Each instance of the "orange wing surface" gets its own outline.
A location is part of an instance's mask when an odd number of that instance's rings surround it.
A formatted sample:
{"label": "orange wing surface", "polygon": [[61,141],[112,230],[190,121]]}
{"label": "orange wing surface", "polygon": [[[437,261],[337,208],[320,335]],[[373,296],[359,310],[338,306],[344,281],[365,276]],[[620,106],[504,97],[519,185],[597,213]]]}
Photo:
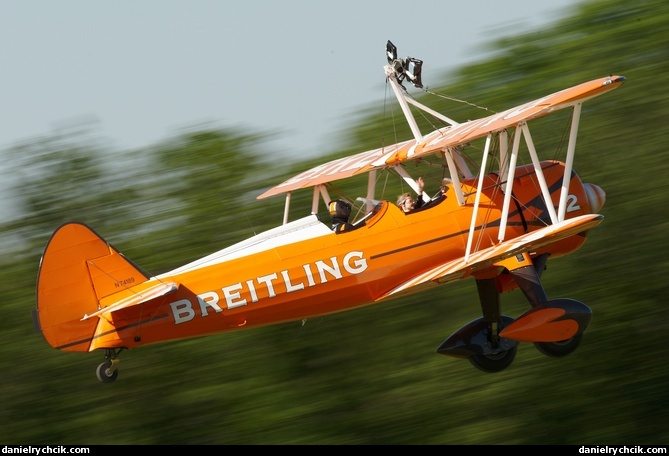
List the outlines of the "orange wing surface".
{"label": "orange wing surface", "polygon": [[521,253],[533,250],[569,237],[585,232],[601,223],[603,216],[596,214],[588,214],[569,219],[554,225],[547,226],[472,254],[468,261],[460,258],[446,263],[414,277],[379,297],[377,301],[402,295],[408,292],[414,293],[423,290],[428,286],[440,284],[469,277],[478,271],[495,266],[497,262]]}

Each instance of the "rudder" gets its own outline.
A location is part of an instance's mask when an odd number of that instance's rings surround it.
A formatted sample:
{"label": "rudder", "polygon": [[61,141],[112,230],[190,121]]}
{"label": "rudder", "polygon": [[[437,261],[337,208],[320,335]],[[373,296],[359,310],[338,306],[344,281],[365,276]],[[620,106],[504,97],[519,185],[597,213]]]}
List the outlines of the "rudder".
{"label": "rudder", "polygon": [[52,347],[67,351],[89,351],[98,322],[98,318],[82,320],[82,316],[100,310],[100,300],[130,285],[146,281],[148,277],[88,226],[82,223],[72,222],[60,226],[52,235],[45,248],[40,264],[37,283],[37,308],[33,317],[37,328],[42,332],[46,340]]}

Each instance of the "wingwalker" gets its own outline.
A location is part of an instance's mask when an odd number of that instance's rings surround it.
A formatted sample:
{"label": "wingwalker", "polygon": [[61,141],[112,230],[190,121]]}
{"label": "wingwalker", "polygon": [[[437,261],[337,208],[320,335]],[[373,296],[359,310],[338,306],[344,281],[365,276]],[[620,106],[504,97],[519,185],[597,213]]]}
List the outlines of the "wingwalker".
{"label": "wingwalker", "polygon": [[[142,345],[305,319],[393,299],[453,281],[471,278],[476,283],[482,316],[459,328],[436,349],[438,353],[468,360],[485,372],[500,372],[513,362],[519,342],[531,342],[545,355],[562,358],[576,350],[593,314],[588,306],[574,299],[549,299],[540,280],[548,260],[570,254],[582,247],[590,230],[601,223],[605,192],[595,184],[584,183],[572,168],[583,102],[621,86],[626,78],[612,75],[586,82],[486,117],[459,123],[431,109],[411,97],[403,83],[428,91],[422,84],[422,61],[414,58],[398,59],[396,46],[387,41],[385,75],[414,136],[409,140],[324,163],[259,194],[259,199],[286,194],[283,224],[164,274],[152,275],[144,272],[84,223],[70,222],[58,227],[48,242],[40,262],[37,285],[37,308],[32,312],[35,325],[52,347],[67,351],[104,351],[104,360],[95,371],[100,382],[113,382],[118,376],[119,353]],[[532,120],[570,108],[568,143],[563,160],[540,159],[528,126]],[[502,314],[500,294],[520,289],[530,308],[515,319]],[[307,189],[314,192],[310,214],[296,220],[288,221],[291,193]],[[427,202],[419,209],[406,214],[390,200],[409,187]],[[366,177],[364,197],[330,196],[341,183]],[[432,198],[409,172],[422,168],[421,177],[441,183],[442,187]],[[416,110],[441,126],[424,135],[413,115]],[[329,207],[332,220],[324,220],[318,210]]]}

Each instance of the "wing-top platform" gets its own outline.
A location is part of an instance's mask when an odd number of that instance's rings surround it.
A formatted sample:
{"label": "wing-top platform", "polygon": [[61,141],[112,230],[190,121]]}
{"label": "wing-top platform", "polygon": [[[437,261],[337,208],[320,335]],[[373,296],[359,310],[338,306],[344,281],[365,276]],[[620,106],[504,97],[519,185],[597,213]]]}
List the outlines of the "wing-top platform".
{"label": "wing-top platform", "polygon": [[[388,81],[391,85],[414,135],[413,139],[334,160],[307,170],[262,193],[258,199],[286,193],[284,224],[288,217],[291,191],[313,187],[312,213],[318,213],[319,197],[327,205],[332,200],[325,185],[332,182],[365,173],[369,174],[366,201],[376,200],[374,185],[377,170],[388,169],[397,173],[414,191],[418,191],[417,184],[402,165],[435,154],[442,154],[457,203],[462,206],[473,200],[474,206],[470,226],[469,239],[472,240],[478,214],[483,180],[492,148],[499,147],[499,169],[497,173],[500,187],[505,196],[498,237],[499,242],[505,241],[508,216],[512,201],[514,174],[520,153],[521,139],[525,140],[529,157],[536,173],[541,195],[547,208],[550,223],[555,224],[565,220],[570,190],[569,185],[575,151],[582,104],[586,101],[616,88],[625,82],[625,76],[612,75],[585,82],[486,117],[462,123],[458,123],[436,112],[407,96],[401,82],[405,79],[421,88],[419,60],[414,59],[396,59],[395,51],[388,58],[389,64],[384,67]],[[573,109],[564,168],[563,184],[560,190],[558,206],[554,207],[538,155],[528,125],[529,121],[569,107]],[[422,135],[409,108],[409,104],[449,124],[426,135]],[[461,149],[467,146],[474,140],[486,138],[480,168],[472,173]],[[478,173],[479,181],[474,195],[464,194],[462,179],[474,179]],[[469,243],[465,253],[465,262],[473,249]],[[513,140],[511,144],[509,129],[513,129]]]}
{"label": "wing-top platform", "polygon": [[577,104],[619,87],[626,79],[622,76],[608,76],[574,86],[487,117],[458,124],[434,131],[419,139],[413,139],[334,160],[307,170],[266,191],[257,197],[259,199],[319,185],[351,177],[357,174],[392,166],[437,152],[444,151],[531,120]]}

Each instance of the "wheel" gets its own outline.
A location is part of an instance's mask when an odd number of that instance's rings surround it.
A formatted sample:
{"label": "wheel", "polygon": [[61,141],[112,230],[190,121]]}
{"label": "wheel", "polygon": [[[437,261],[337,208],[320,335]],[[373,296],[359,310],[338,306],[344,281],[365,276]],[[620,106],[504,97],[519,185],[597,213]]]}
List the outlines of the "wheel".
{"label": "wheel", "polygon": [[475,367],[485,372],[492,373],[499,372],[509,367],[515,358],[517,350],[517,345],[513,345],[512,348],[500,352],[495,354],[485,355],[473,355],[468,358],[471,364]]}
{"label": "wheel", "polygon": [[115,369],[110,375],[109,370],[112,366],[112,361],[105,361],[98,366],[96,371],[96,375],[99,381],[103,383],[110,383],[115,381],[118,376],[118,369]]}
{"label": "wheel", "polygon": [[582,337],[582,332],[569,339],[557,342],[535,342],[534,345],[541,353],[549,357],[558,358],[566,356],[570,354],[577,349],[580,344]]}

